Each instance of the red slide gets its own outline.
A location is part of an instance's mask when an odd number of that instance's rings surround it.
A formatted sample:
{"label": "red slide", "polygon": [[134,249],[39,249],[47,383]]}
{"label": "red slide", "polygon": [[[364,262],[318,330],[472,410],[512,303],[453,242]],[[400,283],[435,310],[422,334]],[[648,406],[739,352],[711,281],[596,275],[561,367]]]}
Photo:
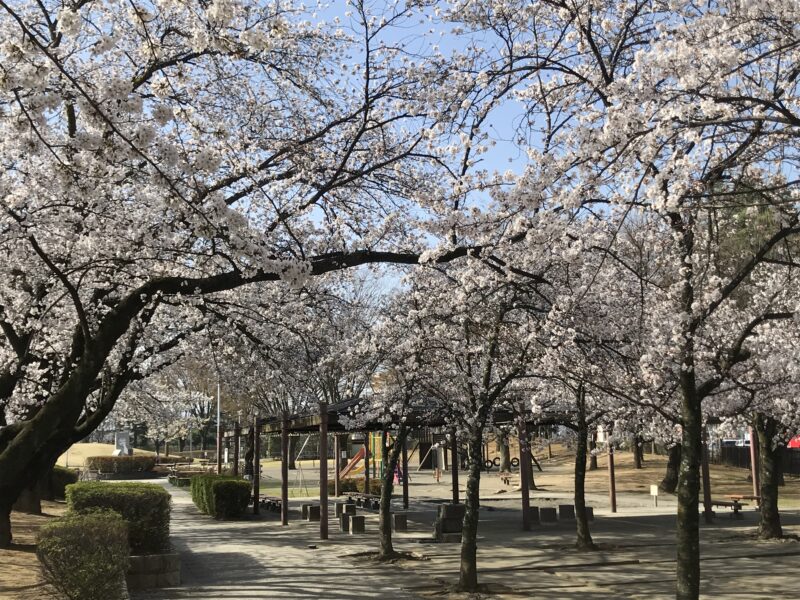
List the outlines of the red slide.
{"label": "red slide", "polygon": [[365,448],[362,446],[356,454],[350,461],[346,467],[341,471],[339,475],[340,479],[347,477],[347,476],[365,456]]}

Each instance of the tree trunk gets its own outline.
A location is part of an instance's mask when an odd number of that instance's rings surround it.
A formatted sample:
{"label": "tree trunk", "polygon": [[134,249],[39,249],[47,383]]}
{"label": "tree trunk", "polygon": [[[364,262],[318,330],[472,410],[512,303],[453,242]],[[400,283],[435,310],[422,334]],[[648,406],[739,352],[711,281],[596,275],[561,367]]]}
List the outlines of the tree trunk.
{"label": "tree trunk", "polygon": [[296,470],[296,446],[298,439],[295,435],[289,438],[288,463],[288,470]]}
{"label": "tree trunk", "polygon": [[677,577],[676,596],[677,600],[698,600],[700,591],[699,513],[698,508],[700,484],[700,469],[702,450],[702,427],[701,404],[696,389],[693,370],[687,370],[681,373],[682,387],[682,411],[683,425],[680,474],[677,488],[678,504],[677,529]]}
{"label": "tree trunk", "polygon": [[678,483],[682,452],[680,444],[676,444],[669,449],[668,456],[668,462],[665,475],[659,486],[659,490],[668,493],[675,493]]}
{"label": "tree trunk", "polygon": [[498,430],[497,436],[497,449],[499,453],[500,462],[499,469],[502,472],[508,472],[511,470],[510,457],[510,451],[509,447],[508,434],[502,430]]}
{"label": "tree trunk", "polygon": [[632,445],[634,464],[635,469],[643,469],[643,442],[640,436],[636,435],[638,436],[634,436]]}
{"label": "tree trunk", "polygon": [[23,489],[13,506],[13,510],[30,514],[40,515],[42,514],[40,490],[39,482]]}
{"label": "tree trunk", "polygon": [[596,439],[597,437],[596,428],[593,428],[589,440],[589,448],[590,452],[589,459],[589,465],[588,470],[593,471],[598,469],[598,461],[596,453]]}
{"label": "tree trunk", "polygon": [[585,398],[585,391],[581,385],[576,393],[578,424],[576,455],[574,478],[574,499],[577,533],[576,548],[581,551],[596,550],[596,546],[593,542],[589,528],[586,511],[585,492],[585,483],[588,431],[588,426],[586,421]]}
{"label": "tree trunk", "polygon": [[473,592],[478,591],[477,570],[477,535],[480,503],[479,498],[481,467],[482,467],[483,427],[477,427],[470,432],[467,445],[468,457],[468,475],[465,500],[466,510],[463,524],[458,591]]}
{"label": "tree trunk", "polygon": [[781,454],[782,448],[774,444],[774,439],[778,431],[778,425],[776,420],[758,412],[755,418],[754,426],[757,436],[759,455],[758,463],[760,484],[760,517],[758,535],[760,539],[777,539],[782,537],[782,530],[778,505]]}
{"label": "tree trunk", "polygon": [[10,502],[0,498],[0,548],[5,548],[9,547],[12,541],[12,533],[10,519],[10,515],[12,507]]}
{"label": "tree trunk", "polygon": [[381,458],[383,469],[383,478],[381,487],[380,510],[380,545],[379,560],[385,560],[395,558],[397,554],[393,547],[391,517],[391,500],[393,491],[394,477],[400,454],[404,445],[407,432],[406,426],[401,425],[390,448],[386,447],[387,434],[382,435],[383,445]]}

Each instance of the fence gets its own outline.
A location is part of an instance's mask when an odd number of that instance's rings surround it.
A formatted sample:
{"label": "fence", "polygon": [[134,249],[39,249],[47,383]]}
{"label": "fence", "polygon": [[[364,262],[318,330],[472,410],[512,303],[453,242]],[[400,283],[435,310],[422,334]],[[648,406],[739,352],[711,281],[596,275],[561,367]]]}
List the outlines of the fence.
{"label": "fence", "polygon": [[[723,446],[718,448],[718,452],[714,453],[717,463],[742,468],[750,468],[750,447],[728,446]],[[783,448],[781,459],[782,470],[786,474],[800,475],[800,449]]]}

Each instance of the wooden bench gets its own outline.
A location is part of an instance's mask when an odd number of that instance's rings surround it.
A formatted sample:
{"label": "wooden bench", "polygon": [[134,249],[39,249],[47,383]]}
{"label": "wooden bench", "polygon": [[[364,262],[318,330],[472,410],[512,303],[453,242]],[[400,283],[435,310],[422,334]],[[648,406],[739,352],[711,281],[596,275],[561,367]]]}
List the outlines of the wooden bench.
{"label": "wooden bench", "polygon": [[[731,518],[742,518],[744,517],[740,514],[741,508],[747,504],[734,499],[729,501],[723,500],[714,500],[712,499],[710,503],[712,506],[728,508],[732,508]],[[701,502],[702,505],[702,499]]]}
{"label": "wooden bench", "polygon": [[280,498],[275,497],[263,496],[259,496],[259,504],[271,512],[281,512],[282,502]]}
{"label": "wooden bench", "polygon": [[756,505],[760,507],[760,503],[761,497],[756,495],[736,494],[729,494],[724,497],[731,499],[729,500],[734,501],[739,501],[746,500],[755,501]]}
{"label": "wooden bench", "polygon": [[355,501],[357,506],[368,509],[377,510],[380,508],[380,496],[356,492],[349,492],[347,495],[349,500],[357,499]]}

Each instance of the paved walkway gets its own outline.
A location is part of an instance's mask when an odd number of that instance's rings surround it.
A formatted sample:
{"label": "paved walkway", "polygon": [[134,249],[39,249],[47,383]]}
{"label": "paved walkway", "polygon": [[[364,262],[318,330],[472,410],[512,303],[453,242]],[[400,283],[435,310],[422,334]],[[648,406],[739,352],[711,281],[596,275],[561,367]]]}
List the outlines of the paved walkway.
{"label": "paved walkway", "polygon": [[[367,510],[367,535],[353,536],[337,532],[336,521],[331,519],[330,541],[318,541],[318,524],[299,521],[299,506],[305,499],[293,500],[292,524],[283,528],[274,512],[237,521],[219,522],[197,512],[186,491],[167,486],[173,497],[172,540],[182,555],[183,586],[133,595],[133,600],[311,598],[336,600],[353,598],[414,599],[451,598],[442,590],[457,580],[460,545],[420,543],[430,536],[436,504],[414,500],[409,512],[411,532],[395,536],[396,548],[423,553],[428,560],[391,565],[378,565],[353,555],[377,549],[378,514]],[[657,599],[674,597],[675,514],[647,514],[629,509],[613,517],[600,515],[591,527],[601,552],[579,553],[573,549],[574,523],[566,522],[539,526],[529,533],[521,531],[517,498],[497,499],[482,503],[478,556],[479,579],[493,592],[480,598],[560,600],[567,598],[607,600],[611,598]],[[797,598],[797,570],[800,563],[800,544],[795,540],[762,543],[752,539],[758,513],[749,509],[742,520],[732,520],[722,510],[714,525],[701,527],[703,599]],[[800,512],[787,510],[782,516],[787,534],[800,534]]]}
{"label": "paved walkway", "polygon": [[[373,538],[350,538],[342,534],[330,535],[336,540],[320,541],[315,539],[315,525],[297,520],[287,527],[281,527],[278,516],[270,514],[239,521],[216,521],[198,511],[186,491],[166,485],[173,497],[171,536],[174,546],[181,552],[182,568],[182,587],[132,594],[134,600],[200,599],[235,598],[240,599],[307,598],[339,600],[382,597],[401,600],[415,597],[398,587],[402,579],[381,572],[381,566],[370,564],[357,566],[354,559],[341,558],[345,555],[376,549],[368,544]],[[332,520],[331,529],[337,524]]]}

